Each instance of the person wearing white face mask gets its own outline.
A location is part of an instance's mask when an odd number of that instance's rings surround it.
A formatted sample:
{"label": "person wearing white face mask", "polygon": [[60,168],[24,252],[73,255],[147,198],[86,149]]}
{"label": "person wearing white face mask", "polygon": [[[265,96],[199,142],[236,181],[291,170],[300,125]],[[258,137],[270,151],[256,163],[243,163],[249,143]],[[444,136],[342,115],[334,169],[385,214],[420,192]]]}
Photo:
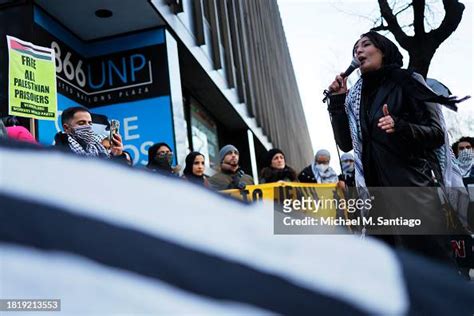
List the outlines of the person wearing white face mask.
{"label": "person wearing white face mask", "polygon": [[298,176],[298,181],[305,183],[334,183],[338,182],[338,177],[334,169],[329,166],[330,160],[330,154],[328,150],[322,149],[316,153],[315,157],[315,161],[310,165],[303,169]]}

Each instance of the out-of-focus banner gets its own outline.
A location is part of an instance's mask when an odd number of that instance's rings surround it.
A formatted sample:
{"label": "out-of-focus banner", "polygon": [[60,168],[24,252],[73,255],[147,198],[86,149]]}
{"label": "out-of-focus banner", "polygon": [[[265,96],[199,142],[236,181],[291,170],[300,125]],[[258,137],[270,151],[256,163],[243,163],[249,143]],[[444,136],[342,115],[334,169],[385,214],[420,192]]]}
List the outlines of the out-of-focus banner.
{"label": "out-of-focus banner", "polygon": [[[235,189],[220,191],[223,193],[247,202],[252,202],[266,200],[274,202],[274,205],[284,209],[296,209],[308,215],[320,217],[335,217],[341,203],[329,203],[335,201],[343,201],[343,193],[337,190],[336,183],[322,184],[301,183],[291,182],[278,182],[272,183],[246,186],[244,190]],[[344,212],[343,208],[339,211]]]}

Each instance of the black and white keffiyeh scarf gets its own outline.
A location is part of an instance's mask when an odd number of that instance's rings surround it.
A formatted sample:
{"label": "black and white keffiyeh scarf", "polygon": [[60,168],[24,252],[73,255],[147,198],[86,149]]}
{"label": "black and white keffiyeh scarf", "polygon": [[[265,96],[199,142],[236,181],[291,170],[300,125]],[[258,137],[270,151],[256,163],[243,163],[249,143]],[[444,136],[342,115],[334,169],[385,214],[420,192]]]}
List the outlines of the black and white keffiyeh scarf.
{"label": "black and white keffiyeh scarf", "polygon": [[[360,110],[362,90],[363,79],[361,77],[349,91],[346,97],[345,106],[346,113],[348,117],[349,125],[353,147],[354,155],[355,183],[359,197],[359,198],[364,200],[371,199],[370,194],[366,186],[362,161],[362,134],[360,122]],[[363,207],[360,210],[360,215],[364,218],[368,216],[370,209],[371,208]],[[366,232],[365,223],[361,234],[363,238]]]}
{"label": "black and white keffiyeh scarf", "polygon": [[102,138],[95,134],[90,126],[82,126],[75,128],[73,134],[67,134],[69,146],[74,153],[81,155],[92,157],[97,157],[101,156],[110,157],[109,153],[101,143]]}
{"label": "black and white keffiyeh scarf", "polygon": [[359,187],[366,187],[364,176],[364,172],[362,164],[362,135],[360,123],[360,107],[361,99],[363,78],[359,78],[359,80],[355,84],[349,91],[346,97],[345,104],[345,109],[348,117],[349,125],[353,147],[354,153],[355,178],[356,186]]}

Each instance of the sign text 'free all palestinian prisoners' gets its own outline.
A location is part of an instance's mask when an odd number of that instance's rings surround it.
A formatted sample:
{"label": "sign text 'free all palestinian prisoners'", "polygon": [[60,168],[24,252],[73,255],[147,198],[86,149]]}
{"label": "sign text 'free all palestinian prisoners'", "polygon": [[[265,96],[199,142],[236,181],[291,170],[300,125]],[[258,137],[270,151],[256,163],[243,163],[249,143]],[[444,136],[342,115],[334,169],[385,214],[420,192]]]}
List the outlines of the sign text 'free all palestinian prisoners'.
{"label": "sign text 'free all palestinian prisoners'", "polygon": [[57,113],[56,78],[55,59],[54,50],[46,47],[41,47],[14,37],[7,36],[8,47],[9,51],[9,115],[47,120],[55,120]]}

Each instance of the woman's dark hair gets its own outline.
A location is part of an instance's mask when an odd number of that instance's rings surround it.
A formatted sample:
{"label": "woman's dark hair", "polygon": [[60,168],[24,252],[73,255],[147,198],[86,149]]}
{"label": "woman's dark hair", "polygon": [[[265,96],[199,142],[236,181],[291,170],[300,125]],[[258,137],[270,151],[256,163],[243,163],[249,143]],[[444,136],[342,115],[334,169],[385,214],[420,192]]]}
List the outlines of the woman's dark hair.
{"label": "woman's dark hair", "polygon": [[188,154],[185,159],[185,167],[183,171],[183,174],[187,176],[194,176],[193,171],[192,173],[193,166],[195,159],[198,156],[202,156],[204,159],[204,155],[199,152],[192,152]]}
{"label": "woman's dark hair", "polygon": [[[400,52],[398,48],[394,43],[384,36],[379,34],[374,31],[370,31],[363,34],[359,38],[367,37],[371,41],[373,45],[381,51],[383,55],[382,62],[383,66],[391,65],[395,65],[399,67],[403,67],[403,57]],[[355,56],[356,50],[356,46],[360,39],[354,44],[353,51],[353,56]]]}
{"label": "woman's dark hair", "polygon": [[167,144],[163,142],[159,143],[157,143],[149,147],[148,152],[148,166],[152,165],[155,158],[157,152],[160,147],[164,146],[167,147],[172,153],[172,151],[171,147]]}
{"label": "woman's dark hair", "polygon": [[133,166],[133,160],[131,155],[128,151],[124,150],[122,152],[124,156],[125,156],[130,159],[130,161],[127,159],[126,158],[127,163],[129,166]]}
{"label": "woman's dark hair", "polygon": [[20,125],[19,120],[15,117],[17,116],[5,116],[7,117],[3,117],[2,120],[6,128],[7,127],[16,126]]}

